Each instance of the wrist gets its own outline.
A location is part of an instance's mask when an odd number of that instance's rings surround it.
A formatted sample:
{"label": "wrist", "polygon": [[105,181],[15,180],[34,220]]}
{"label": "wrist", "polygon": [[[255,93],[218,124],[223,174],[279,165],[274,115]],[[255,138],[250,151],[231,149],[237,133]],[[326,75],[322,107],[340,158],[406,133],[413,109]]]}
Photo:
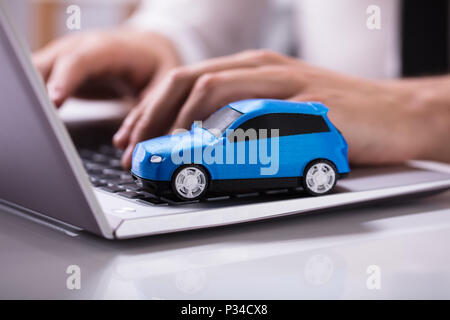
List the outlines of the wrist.
{"label": "wrist", "polygon": [[450,136],[450,97],[449,93],[450,83],[450,77],[435,77],[413,80],[411,80],[410,87],[410,98],[408,102],[404,107],[409,116],[416,118],[416,136],[412,139],[417,141],[417,154],[416,158],[421,159],[450,162],[450,146],[447,141]]}

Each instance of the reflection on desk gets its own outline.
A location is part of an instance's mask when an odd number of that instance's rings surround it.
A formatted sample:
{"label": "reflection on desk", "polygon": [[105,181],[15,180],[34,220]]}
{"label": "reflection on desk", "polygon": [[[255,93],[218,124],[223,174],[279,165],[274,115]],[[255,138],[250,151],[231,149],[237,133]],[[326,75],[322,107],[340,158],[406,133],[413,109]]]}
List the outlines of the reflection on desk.
{"label": "reflection on desk", "polygon": [[[109,241],[84,233],[71,237],[5,212],[0,212],[0,271],[0,298],[83,298],[208,299],[239,299],[364,298],[373,299],[396,298],[450,298],[450,259],[447,245],[450,240],[450,191],[436,196],[369,208],[345,210],[301,216],[244,225],[122,241]],[[75,264],[81,267],[81,290],[68,290],[66,268]],[[378,266],[381,272],[381,290],[371,290],[366,286],[367,268],[372,265]]]}

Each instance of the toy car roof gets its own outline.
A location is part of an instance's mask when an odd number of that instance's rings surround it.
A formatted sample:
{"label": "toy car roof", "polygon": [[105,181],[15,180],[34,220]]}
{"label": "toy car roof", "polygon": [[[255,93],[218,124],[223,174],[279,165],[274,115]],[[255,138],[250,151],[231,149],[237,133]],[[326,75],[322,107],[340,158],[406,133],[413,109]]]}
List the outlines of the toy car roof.
{"label": "toy car roof", "polygon": [[252,99],[248,100],[244,100],[235,102],[229,104],[229,106],[235,110],[245,114],[248,113],[258,112],[259,113],[297,113],[308,114],[323,115],[328,112],[328,108],[321,103],[317,102],[297,102],[281,100],[263,99]]}

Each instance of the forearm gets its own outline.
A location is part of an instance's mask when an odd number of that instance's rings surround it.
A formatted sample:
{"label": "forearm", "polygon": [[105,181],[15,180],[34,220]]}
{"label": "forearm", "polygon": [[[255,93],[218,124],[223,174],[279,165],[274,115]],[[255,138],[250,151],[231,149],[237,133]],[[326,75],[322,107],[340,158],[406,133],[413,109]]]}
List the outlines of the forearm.
{"label": "forearm", "polygon": [[[410,93],[411,97],[408,104],[404,106],[409,116],[416,118],[416,130],[420,143],[420,148],[418,151],[418,157],[422,159],[436,160],[439,161],[450,162],[450,75],[445,76],[421,78],[402,80]],[[413,140],[417,137],[410,137]]]}

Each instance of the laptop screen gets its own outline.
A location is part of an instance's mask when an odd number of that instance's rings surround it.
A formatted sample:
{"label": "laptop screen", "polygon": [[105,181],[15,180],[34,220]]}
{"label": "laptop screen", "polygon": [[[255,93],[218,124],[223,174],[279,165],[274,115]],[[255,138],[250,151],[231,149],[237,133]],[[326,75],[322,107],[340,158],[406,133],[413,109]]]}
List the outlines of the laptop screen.
{"label": "laptop screen", "polygon": [[40,82],[36,72],[28,72],[33,71],[28,53],[22,52],[17,36],[8,23],[4,9],[0,5],[0,202],[28,209],[95,233],[101,233],[95,218],[65,153],[62,144],[72,142],[62,137],[57,138],[55,127],[51,125],[49,118],[49,112],[52,107],[43,93],[44,88]]}

